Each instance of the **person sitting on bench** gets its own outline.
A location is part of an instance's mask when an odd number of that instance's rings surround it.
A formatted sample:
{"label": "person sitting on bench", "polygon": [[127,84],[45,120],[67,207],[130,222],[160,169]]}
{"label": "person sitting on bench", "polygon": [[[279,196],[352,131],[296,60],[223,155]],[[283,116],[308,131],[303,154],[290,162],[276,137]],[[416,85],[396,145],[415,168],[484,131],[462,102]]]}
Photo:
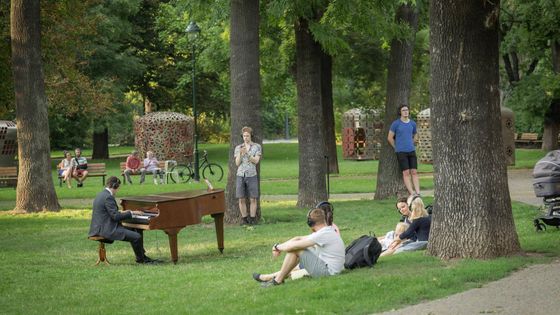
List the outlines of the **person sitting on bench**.
{"label": "person sitting on bench", "polygon": [[122,226],[121,221],[132,218],[132,214],[141,215],[142,211],[119,211],[115,197],[120,186],[121,182],[117,177],[111,176],[107,181],[106,186],[96,197],[93,203],[92,219],[89,232],[89,236],[101,236],[111,242],[117,240],[130,242],[136,257],[136,262],[140,264],[149,264],[159,262],[146,256],[143,244],[143,234],[141,229],[129,229]]}

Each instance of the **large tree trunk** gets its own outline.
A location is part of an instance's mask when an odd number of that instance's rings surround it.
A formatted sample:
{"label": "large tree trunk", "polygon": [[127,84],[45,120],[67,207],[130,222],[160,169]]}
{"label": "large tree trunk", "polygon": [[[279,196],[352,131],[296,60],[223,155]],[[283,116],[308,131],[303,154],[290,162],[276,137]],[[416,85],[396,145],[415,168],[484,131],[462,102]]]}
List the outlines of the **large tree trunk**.
{"label": "large tree trunk", "polygon": [[[237,166],[233,157],[235,146],[242,142],[241,132],[242,126],[250,126],[253,130],[252,142],[262,144],[262,118],[260,101],[259,44],[259,0],[232,0],[231,4],[230,37],[230,67],[231,101],[231,126],[229,160],[228,166],[229,170],[226,194],[227,209],[225,219],[229,223],[236,223],[240,221],[240,213],[237,199],[235,195],[235,188]],[[257,217],[260,217],[260,199],[258,199]],[[260,167],[257,166],[258,175],[260,184]],[[266,158],[263,151],[263,158]]]}
{"label": "large tree trunk", "polygon": [[11,0],[11,36],[12,58],[16,111],[16,120],[18,131],[18,149],[19,169],[15,212],[59,211],[60,207],[53,184],[51,167],[49,137],[49,127],[47,109],[47,100],[45,94],[41,60],[40,35],[40,1]]}
{"label": "large tree trunk", "polygon": [[93,133],[93,148],[92,159],[108,159],[109,157],[108,141],[109,135],[107,126],[102,131]]}
{"label": "large tree trunk", "polygon": [[398,9],[396,15],[396,22],[405,23],[409,25],[413,33],[408,40],[400,39],[393,39],[391,43],[391,48],[387,80],[387,89],[384,120],[384,125],[382,133],[382,143],[378,168],[377,179],[377,185],[375,193],[375,199],[379,200],[408,194],[403,181],[402,173],[399,167],[394,149],[390,146],[386,139],[391,123],[398,118],[397,114],[397,110],[400,104],[408,104],[408,100],[410,95],[412,72],[412,59],[414,47],[414,40],[418,22],[418,11],[416,6],[408,5],[401,5]]}
{"label": "large tree trunk", "polygon": [[[559,148],[558,141],[558,136],[560,129],[560,98],[557,97],[552,100],[550,106],[547,111],[544,121],[544,128],[542,148],[543,150],[548,151],[555,150]],[[555,74],[560,74],[560,42],[556,40],[552,42],[552,60],[553,70]]]}
{"label": "large tree trunk", "polygon": [[431,111],[435,189],[435,202],[428,251],[432,255],[446,259],[453,258],[489,258],[513,254],[521,251],[514,224],[508,187],[506,161],[503,150],[500,117],[499,90],[499,55],[497,26],[499,11],[499,1],[489,2],[462,0],[453,0],[449,2],[430,1]]}
{"label": "large tree trunk", "polygon": [[328,159],[328,172],[332,174],[338,174],[339,172],[337,156],[337,152],[335,130],[335,124],[332,91],[332,57],[322,50],[321,51],[321,95],[325,136],[325,155]]}
{"label": "large tree trunk", "polygon": [[298,112],[299,171],[298,194],[297,207],[310,207],[318,202],[327,198],[326,185],[326,171],[324,155],[325,150],[323,112],[321,98],[321,47],[314,39],[308,27],[308,21],[301,17],[295,24],[296,52],[296,77]]}

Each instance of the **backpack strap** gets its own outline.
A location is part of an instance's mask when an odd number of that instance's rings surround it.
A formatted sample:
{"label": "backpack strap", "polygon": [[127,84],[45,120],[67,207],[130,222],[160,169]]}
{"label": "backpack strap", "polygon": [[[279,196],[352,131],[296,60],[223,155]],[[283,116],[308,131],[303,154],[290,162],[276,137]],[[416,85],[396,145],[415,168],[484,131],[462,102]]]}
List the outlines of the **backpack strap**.
{"label": "backpack strap", "polygon": [[373,262],[372,261],[370,256],[369,258],[369,248],[371,244],[371,238],[370,241],[363,249],[363,256],[366,263],[369,267],[371,267],[373,266]]}

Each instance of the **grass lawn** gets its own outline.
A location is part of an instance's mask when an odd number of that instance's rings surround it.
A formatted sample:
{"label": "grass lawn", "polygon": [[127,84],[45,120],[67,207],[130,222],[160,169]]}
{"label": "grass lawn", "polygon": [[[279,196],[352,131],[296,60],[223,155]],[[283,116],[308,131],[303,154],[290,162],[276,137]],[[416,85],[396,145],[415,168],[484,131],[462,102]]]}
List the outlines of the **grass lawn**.
{"label": "grass lawn", "polygon": [[[263,149],[263,159],[261,163],[261,193],[265,195],[297,195],[298,189],[298,145],[293,143],[286,144],[279,143],[275,144],[264,144]],[[348,193],[367,193],[375,191],[378,165],[378,161],[364,161],[344,160],[339,146],[338,158],[340,174],[334,174],[330,176],[330,190],[331,194]],[[55,169],[62,156],[62,152],[53,152],[53,169],[52,174],[58,199],[92,199],[102,188],[102,179],[98,177],[92,177],[87,180],[83,188],[77,189],[74,181],[74,188],[59,187]],[[174,184],[154,186],[151,175],[147,175],[146,182],[143,186],[137,185],[140,176],[133,176],[133,185],[123,185],[119,192],[120,196],[127,196],[205,188],[204,185],[190,182],[185,184]],[[224,178],[221,182],[213,183],[216,188],[225,188],[227,177],[227,169],[228,145],[223,144],[211,145],[200,145],[200,150],[208,150],[209,161],[219,163],[224,169]],[[127,152],[133,151],[131,147],[110,147],[112,158],[105,160],[92,160],[88,162],[104,162],[106,166],[108,175],[120,176],[119,163],[125,160]],[[537,161],[546,153],[540,150],[518,149],[516,153],[516,165],[509,168],[532,168]],[[419,168],[421,189],[426,190],[433,189],[433,165],[421,164]],[[0,209],[5,210],[13,208],[15,204],[16,192],[13,188],[0,188]],[[84,150],[84,156],[91,156],[91,150]]]}
{"label": "grass lawn", "polygon": [[[450,295],[504,277],[513,271],[529,264],[545,262],[560,255],[560,230],[552,228],[540,233],[534,231],[532,220],[538,213],[537,208],[518,203],[514,203],[514,217],[523,250],[534,254],[489,260],[462,260],[444,261],[428,256],[423,252],[408,253],[382,258],[374,268],[346,271],[335,277],[289,281],[278,287],[263,289],[251,278],[252,272],[269,272],[279,269],[282,260],[271,260],[271,245],[297,235],[310,233],[305,224],[305,210],[297,209],[294,202],[262,202],[264,224],[254,227],[225,226],[225,254],[218,253],[212,220],[205,217],[204,224],[187,227],[179,235],[179,261],[177,265],[170,263],[167,236],[161,231],[145,232],[145,246],[149,256],[167,261],[159,266],[135,265],[132,250],[127,243],[119,242],[106,246],[111,266],[92,266],[97,258],[97,243],[86,239],[92,212],[87,209],[65,210],[58,213],[42,213],[26,215],[13,215],[0,211],[0,307],[4,314],[97,314],[131,313],[166,314],[174,313],[203,314],[365,314],[382,311]],[[339,227],[345,243],[371,231],[381,235],[393,228],[399,218],[391,201],[333,201],[335,208],[335,222]]]}

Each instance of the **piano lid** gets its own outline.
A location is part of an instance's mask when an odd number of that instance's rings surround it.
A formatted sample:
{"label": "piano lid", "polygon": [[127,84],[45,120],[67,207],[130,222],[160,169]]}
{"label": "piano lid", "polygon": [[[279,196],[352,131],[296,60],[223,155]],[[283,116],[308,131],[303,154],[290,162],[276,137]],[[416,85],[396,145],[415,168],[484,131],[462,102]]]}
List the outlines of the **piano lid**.
{"label": "piano lid", "polygon": [[157,203],[173,201],[195,198],[200,196],[216,194],[225,191],[222,189],[216,189],[210,192],[206,190],[196,190],[186,191],[174,192],[159,194],[148,195],[138,196],[131,196],[119,198],[123,201],[148,202],[146,203]]}

